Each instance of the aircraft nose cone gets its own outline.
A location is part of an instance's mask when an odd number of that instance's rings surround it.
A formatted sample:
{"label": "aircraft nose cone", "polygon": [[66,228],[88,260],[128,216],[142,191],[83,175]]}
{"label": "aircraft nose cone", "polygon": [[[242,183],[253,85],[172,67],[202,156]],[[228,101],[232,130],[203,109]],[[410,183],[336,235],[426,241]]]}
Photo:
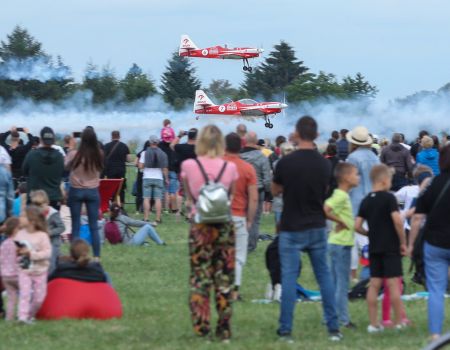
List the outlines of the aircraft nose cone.
{"label": "aircraft nose cone", "polygon": [[281,107],[283,109],[288,107],[289,106],[285,103],[281,103],[280,105],[280,109]]}
{"label": "aircraft nose cone", "polygon": [[258,49],[258,53],[263,53],[264,51],[264,49],[260,48]]}

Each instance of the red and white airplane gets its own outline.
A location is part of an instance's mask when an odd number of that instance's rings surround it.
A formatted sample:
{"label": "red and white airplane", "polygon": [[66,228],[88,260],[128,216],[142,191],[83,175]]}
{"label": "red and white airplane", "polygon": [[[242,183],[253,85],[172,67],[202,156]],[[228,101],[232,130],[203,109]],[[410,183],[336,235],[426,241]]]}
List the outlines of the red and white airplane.
{"label": "red and white airplane", "polygon": [[250,48],[246,47],[240,48],[228,48],[226,45],[223,47],[219,45],[212,47],[202,49],[197,47],[194,42],[190,39],[188,35],[182,35],[180,44],[179,49],[179,56],[190,57],[206,58],[219,59],[230,59],[243,60],[244,65],[242,70],[246,71],[251,72],[252,68],[249,64],[248,59],[253,58],[259,57],[264,50],[259,48]]}
{"label": "red and white airplane", "polygon": [[[264,117],[265,121],[265,127],[269,128],[273,128],[273,125],[270,121],[269,116],[274,115],[279,113],[288,106],[287,104],[278,102],[259,102],[249,99],[242,99],[238,101],[217,105],[212,102],[203,90],[197,90],[196,93],[194,105],[194,113],[198,114],[217,115],[223,115],[239,117],[247,117],[251,118],[258,117]],[[199,116],[195,117],[198,121]]]}

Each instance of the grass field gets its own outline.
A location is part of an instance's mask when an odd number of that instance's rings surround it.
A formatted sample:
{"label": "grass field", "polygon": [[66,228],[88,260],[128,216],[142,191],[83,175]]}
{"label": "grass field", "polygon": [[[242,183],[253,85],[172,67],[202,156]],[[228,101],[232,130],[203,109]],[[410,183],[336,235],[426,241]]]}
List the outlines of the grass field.
{"label": "grass field", "polygon": [[[68,321],[39,322],[31,326],[22,326],[0,322],[0,349],[16,350],[37,349],[215,349],[223,348],[244,349],[397,349],[419,349],[426,344],[426,303],[422,301],[407,302],[406,306],[408,315],[415,324],[403,332],[388,331],[380,335],[368,335],[365,330],[368,322],[366,306],[362,300],[350,304],[350,310],[353,320],[359,327],[356,331],[343,331],[345,339],[339,343],[332,343],[328,341],[325,327],[321,325],[321,305],[317,303],[297,304],[293,335],[295,339],[295,345],[279,343],[275,334],[279,309],[278,304],[253,304],[250,300],[263,298],[268,276],[264,266],[264,251],[267,243],[260,243],[256,252],[250,255],[244,274],[242,293],[244,301],[234,304],[232,323],[233,333],[232,343],[228,345],[213,342],[208,344],[192,335],[187,301],[188,295],[188,263],[187,240],[188,224],[178,223],[166,214],[157,230],[168,245],[164,248],[153,244],[144,247],[112,246],[103,246],[102,263],[111,276],[115,287],[122,299],[124,314],[123,319],[107,321]],[[309,289],[317,289],[308,260],[305,256],[301,279],[303,285]],[[273,216],[264,217],[262,232],[273,233]],[[413,291],[415,287],[408,282],[407,292]]]}

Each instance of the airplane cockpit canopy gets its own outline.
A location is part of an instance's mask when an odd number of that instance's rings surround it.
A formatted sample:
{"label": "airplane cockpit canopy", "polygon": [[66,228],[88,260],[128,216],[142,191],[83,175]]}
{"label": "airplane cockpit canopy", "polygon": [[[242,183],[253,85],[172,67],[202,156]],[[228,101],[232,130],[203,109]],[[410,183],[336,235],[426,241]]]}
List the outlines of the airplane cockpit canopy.
{"label": "airplane cockpit canopy", "polygon": [[242,99],[237,102],[240,102],[241,104],[248,105],[256,104],[257,102],[251,99]]}

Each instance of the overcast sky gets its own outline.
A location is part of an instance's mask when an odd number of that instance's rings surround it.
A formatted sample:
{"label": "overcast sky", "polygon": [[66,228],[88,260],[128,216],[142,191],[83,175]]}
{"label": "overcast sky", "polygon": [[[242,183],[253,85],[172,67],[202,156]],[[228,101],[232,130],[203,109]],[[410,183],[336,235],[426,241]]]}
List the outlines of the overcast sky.
{"label": "overcast sky", "polygon": [[[450,2],[445,0],[411,1],[384,0],[372,1],[351,0],[333,1],[258,0],[254,1],[220,0],[209,1],[169,0],[16,0],[2,2],[0,14],[0,37],[3,41],[17,24],[25,27],[41,42],[47,53],[62,56],[66,64],[72,67],[75,78],[80,79],[88,60],[100,65],[109,63],[121,77],[135,61],[158,82],[170,55],[178,46],[181,34],[187,33],[200,48],[227,43],[231,46],[261,46],[267,51],[282,39],[294,46],[298,57],[314,72],[321,70],[342,76],[361,72],[380,89],[379,96],[384,99],[407,95],[420,90],[435,90],[450,81],[449,59],[450,55]],[[194,63],[204,86],[214,79],[228,79],[237,86],[244,78],[241,61],[229,61],[196,59]]]}

